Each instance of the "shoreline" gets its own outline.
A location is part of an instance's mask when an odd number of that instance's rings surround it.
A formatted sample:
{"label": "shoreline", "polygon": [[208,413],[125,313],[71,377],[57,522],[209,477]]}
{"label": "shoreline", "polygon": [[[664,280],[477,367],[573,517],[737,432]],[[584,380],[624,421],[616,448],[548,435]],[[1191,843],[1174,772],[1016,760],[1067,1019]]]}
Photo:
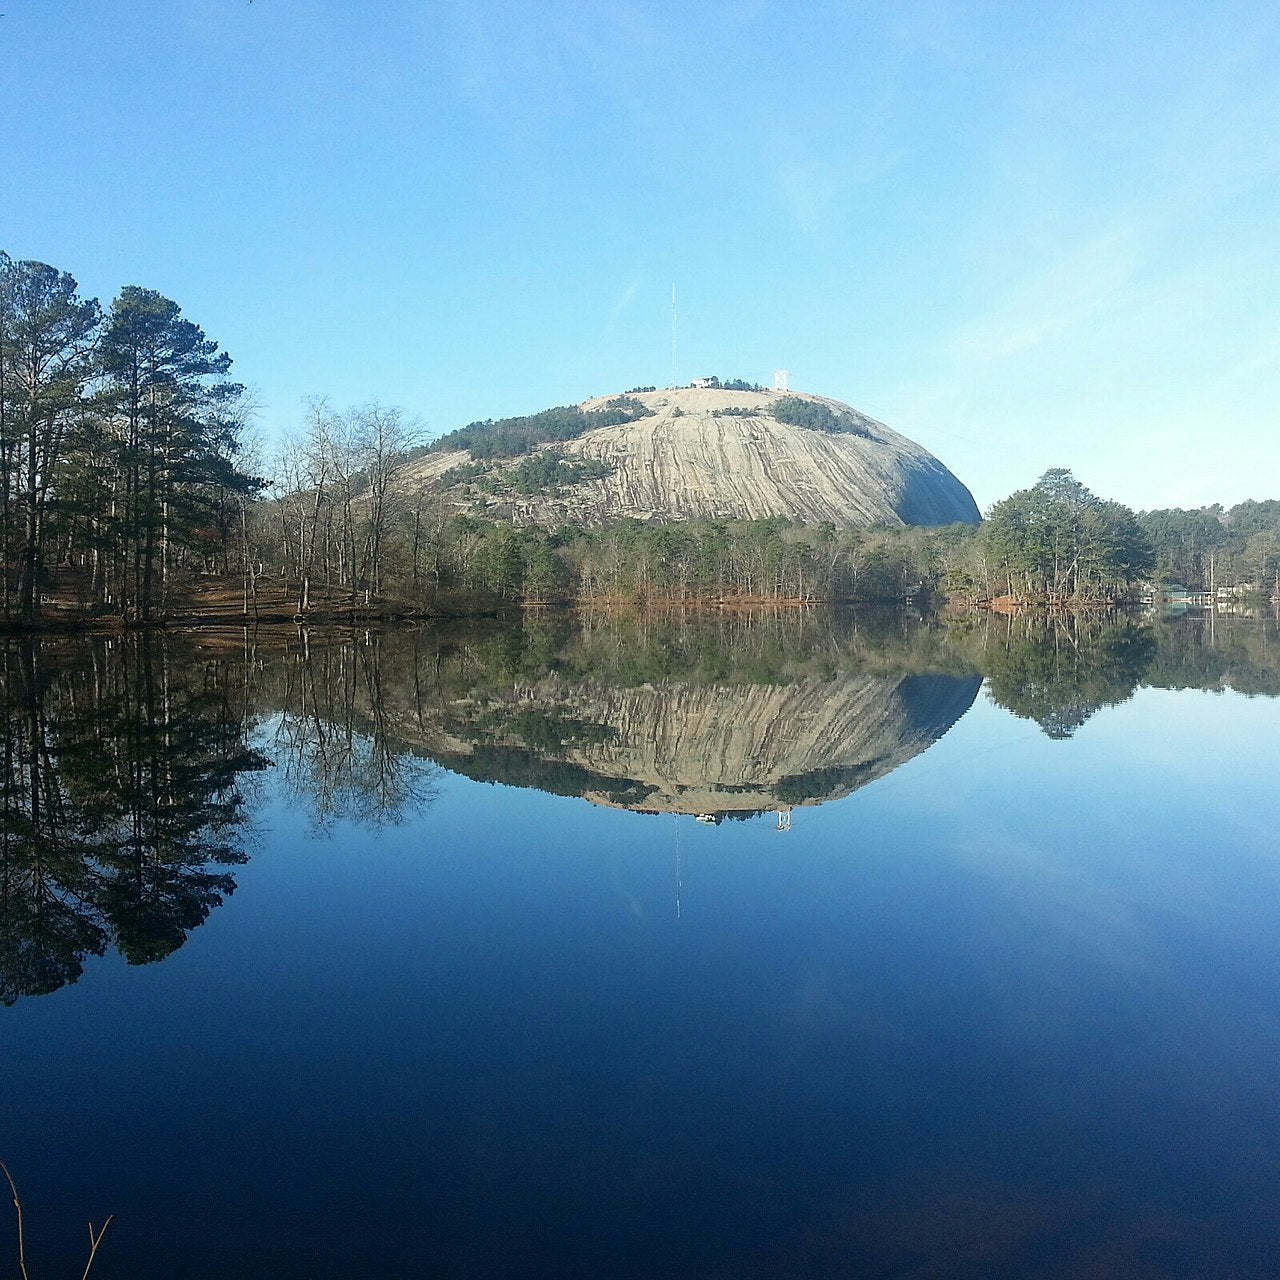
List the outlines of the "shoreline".
{"label": "shoreline", "polygon": [[700,597],[631,599],[620,595],[562,600],[511,601],[472,609],[416,607],[392,603],[351,608],[320,607],[301,614],[293,607],[271,607],[250,614],[239,609],[179,610],[160,617],[137,619],[60,611],[31,622],[0,620],[0,636],[55,635],[121,635],[146,631],[239,630],[321,627],[353,628],[397,624],[423,624],[494,621],[498,619],[558,613],[602,614],[612,616],[682,613],[708,615],[791,613],[828,609],[894,609],[1007,616],[1131,612],[1131,607],[1122,602],[1040,603],[1001,601],[964,601],[935,596],[924,600],[846,598],[820,599],[789,597]]}

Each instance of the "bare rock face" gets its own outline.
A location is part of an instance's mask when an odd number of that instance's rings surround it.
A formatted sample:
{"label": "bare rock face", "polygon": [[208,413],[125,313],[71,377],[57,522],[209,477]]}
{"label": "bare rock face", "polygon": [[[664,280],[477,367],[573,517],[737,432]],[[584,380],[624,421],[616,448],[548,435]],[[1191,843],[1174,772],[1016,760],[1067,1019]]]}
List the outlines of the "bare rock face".
{"label": "bare rock face", "polygon": [[[468,452],[429,453],[413,464],[411,484],[443,487],[452,506],[482,514],[512,514],[541,523],[599,524],[627,517],[658,521],[703,518],[757,519],[780,515],[810,523],[829,521],[840,527],[931,525],[980,522],[980,514],[968,489],[923,447],[836,400],[796,393],[736,391],[707,387],[633,393],[626,398],[642,403],[651,414],[621,425],[600,427],[555,446],[569,460],[587,460],[609,470],[607,474],[531,495],[480,494],[447,480],[445,472],[471,460]],[[774,414],[781,401],[812,405],[835,431],[781,421]],[[583,403],[584,412],[605,408],[609,396]]]}

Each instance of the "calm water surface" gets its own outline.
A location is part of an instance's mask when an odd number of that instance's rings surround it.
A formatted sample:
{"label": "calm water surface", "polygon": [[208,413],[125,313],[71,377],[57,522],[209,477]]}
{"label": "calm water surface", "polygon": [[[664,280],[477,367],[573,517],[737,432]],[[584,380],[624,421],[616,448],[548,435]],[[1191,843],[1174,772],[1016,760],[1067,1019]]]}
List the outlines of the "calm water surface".
{"label": "calm water surface", "polygon": [[[529,621],[524,627],[372,634],[46,641],[0,651],[8,726],[0,874],[0,1050],[6,1096],[0,1147],[25,1201],[32,1276],[80,1275],[85,1221],[116,1214],[93,1275],[111,1277],[1121,1277],[1269,1277],[1280,1249],[1280,641],[1273,621],[1229,619],[1123,624],[793,617],[701,623]],[[9,1219],[0,1219],[0,1268],[16,1256]]]}

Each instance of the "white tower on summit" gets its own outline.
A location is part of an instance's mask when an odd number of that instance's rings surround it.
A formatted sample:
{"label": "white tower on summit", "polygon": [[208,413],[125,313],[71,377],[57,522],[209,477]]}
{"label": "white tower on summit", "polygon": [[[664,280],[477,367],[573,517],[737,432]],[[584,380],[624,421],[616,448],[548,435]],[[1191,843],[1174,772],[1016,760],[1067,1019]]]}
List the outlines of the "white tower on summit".
{"label": "white tower on summit", "polygon": [[784,369],[779,369],[774,371],[773,390],[776,392],[789,392],[789,372]]}

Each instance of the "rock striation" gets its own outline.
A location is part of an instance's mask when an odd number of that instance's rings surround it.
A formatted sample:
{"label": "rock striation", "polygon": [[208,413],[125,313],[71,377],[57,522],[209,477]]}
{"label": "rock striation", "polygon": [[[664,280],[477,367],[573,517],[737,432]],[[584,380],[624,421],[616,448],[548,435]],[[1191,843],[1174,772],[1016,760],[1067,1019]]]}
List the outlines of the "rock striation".
{"label": "rock striation", "polygon": [[[649,415],[622,424],[591,429],[576,438],[536,449],[556,449],[569,461],[581,460],[606,473],[534,494],[503,493],[501,465],[492,468],[500,483],[484,492],[448,475],[473,460],[467,451],[427,453],[413,462],[408,481],[420,488],[437,488],[456,509],[547,524],[601,524],[628,517],[651,521],[785,517],[811,523],[829,521],[839,527],[976,524],[981,517],[969,490],[929,451],[877,421],[836,400],[797,393],[732,391],[715,386],[630,393],[626,399],[642,404]],[[823,430],[776,418],[782,401],[814,405],[839,430]],[[601,397],[579,406],[586,412],[602,409],[618,397]]]}

